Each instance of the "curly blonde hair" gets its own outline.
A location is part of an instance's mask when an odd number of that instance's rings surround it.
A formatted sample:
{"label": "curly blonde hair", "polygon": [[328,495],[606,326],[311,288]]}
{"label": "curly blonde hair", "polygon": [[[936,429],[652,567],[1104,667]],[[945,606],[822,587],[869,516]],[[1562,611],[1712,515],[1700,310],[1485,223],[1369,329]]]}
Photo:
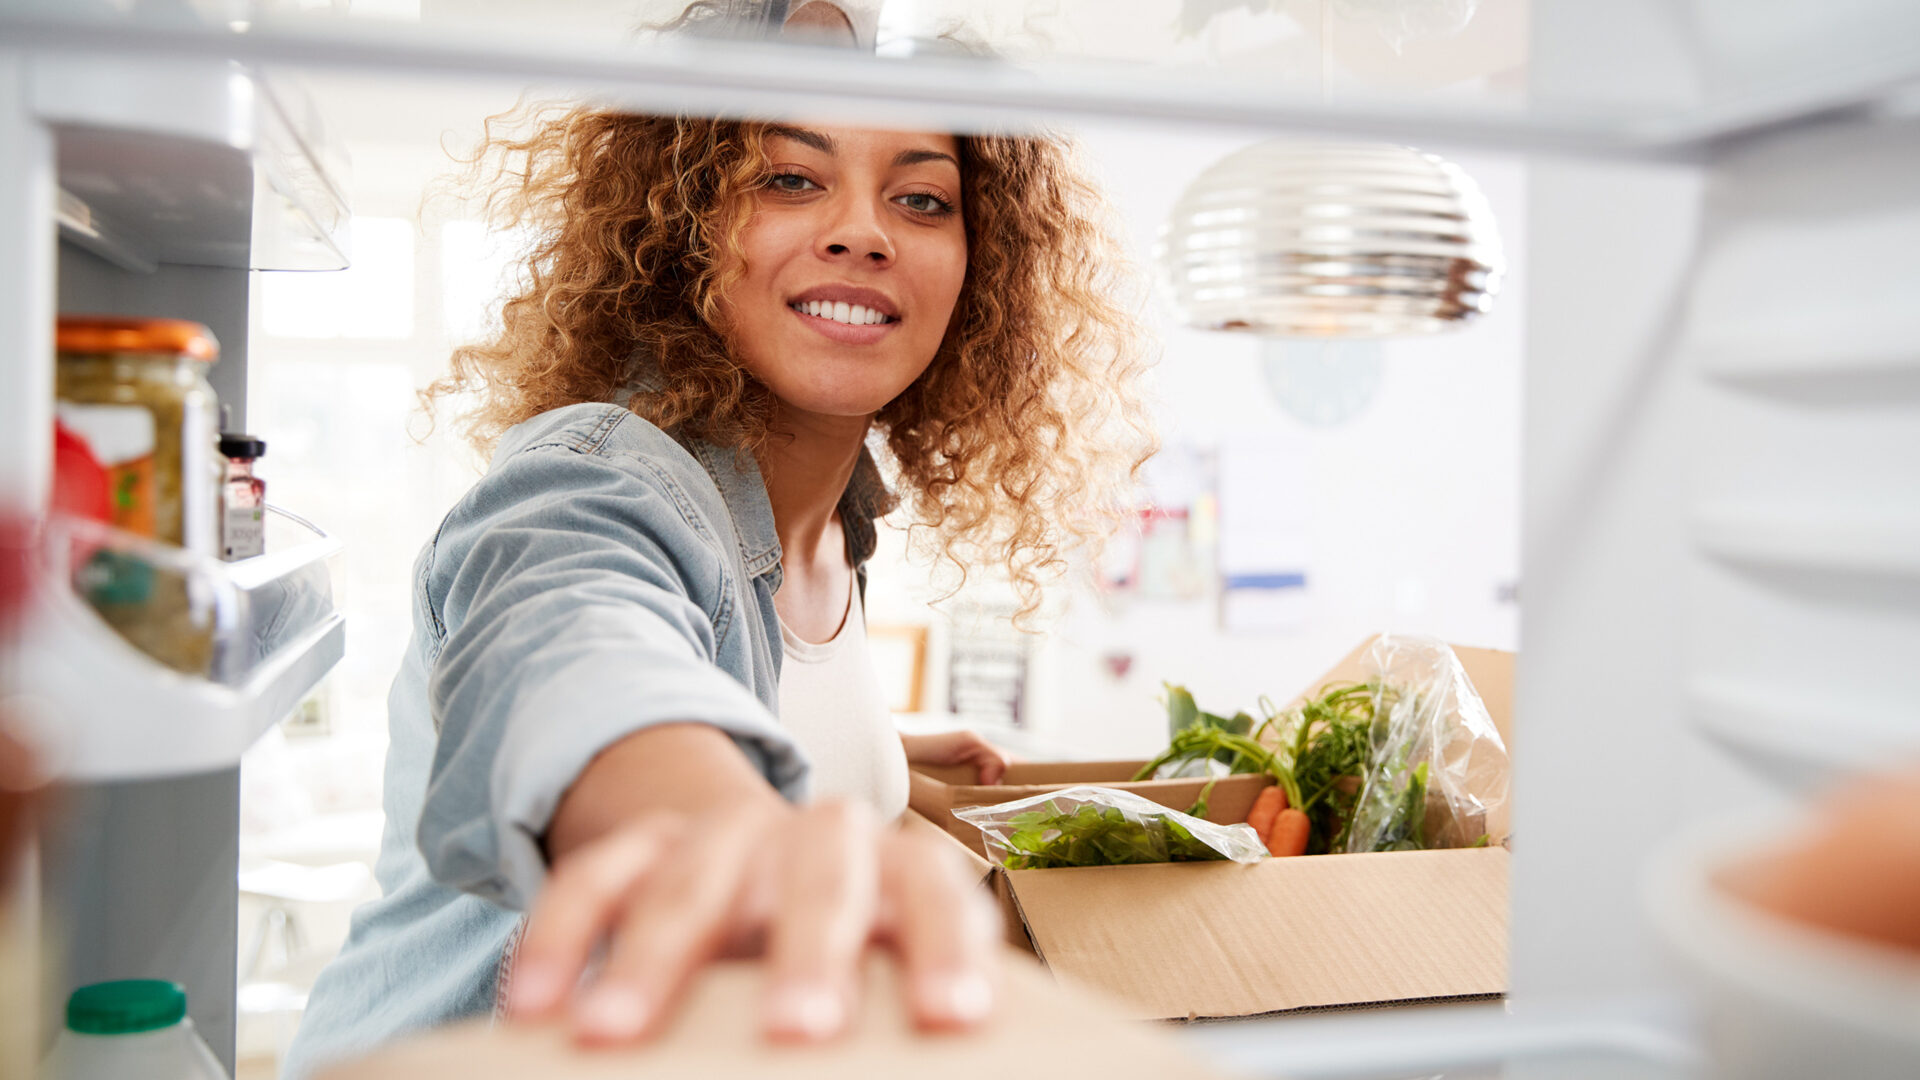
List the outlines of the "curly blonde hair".
{"label": "curly blonde hair", "polygon": [[[1137,384],[1146,364],[1146,340],[1133,309],[1143,295],[1105,204],[1065,139],[1049,136],[958,135],[969,267],[947,333],[929,369],[874,417],[916,527],[931,530],[933,549],[965,577],[970,559],[1004,567],[1024,620],[1040,607],[1045,581],[1061,572],[1075,549],[1097,549],[1154,442]],[[740,238],[770,171],[764,147],[767,124],[752,121],[622,114],[586,107],[547,107],[491,117],[468,175],[487,189],[485,209],[495,227],[528,228],[536,237],[492,337],[453,350],[451,372],[422,392],[429,406],[443,394],[478,390],[480,405],[465,416],[469,439],[485,454],[509,427],[548,410],[575,403],[613,400],[646,369],[650,388],[630,396],[626,406],[664,430],[758,454],[777,425],[779,402],[737,359],[728,339],[721,301],[746,263]]]}

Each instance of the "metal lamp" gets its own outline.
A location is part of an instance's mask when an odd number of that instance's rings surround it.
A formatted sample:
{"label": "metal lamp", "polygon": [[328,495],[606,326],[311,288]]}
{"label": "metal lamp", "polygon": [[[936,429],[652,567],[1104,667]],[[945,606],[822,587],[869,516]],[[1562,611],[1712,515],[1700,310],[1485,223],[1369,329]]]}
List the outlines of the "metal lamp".
{"label": "metal lamp", "polygon": [[1185,324],[1204,329],[1241,330],[1277,336],[1372,338],[1427,334],[1457,326],[1489,311],[1505,265],[1493,216],[1477,185],[1458,167],[1432,154],[1402,146],[1268,141],[1241,150],[1214,164],[1187,188],[1162,229],[1156,257],[1170,281],[1175,307]]}

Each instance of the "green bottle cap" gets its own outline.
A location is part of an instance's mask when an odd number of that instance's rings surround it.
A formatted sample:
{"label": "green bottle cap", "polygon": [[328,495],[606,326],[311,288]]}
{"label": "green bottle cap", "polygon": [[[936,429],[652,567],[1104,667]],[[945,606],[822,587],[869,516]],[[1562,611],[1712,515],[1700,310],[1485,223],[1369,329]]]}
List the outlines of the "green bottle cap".
{"label": "green bottle cap", "polygon": [[67,1005],[65,1026],[77,1033],[101,1035],[128,1034],[165,1028],[180,1022],[186,1016],[187,1002],[185,990],[180,984],[163,980],[119,980],[88,985],[72,992]]}

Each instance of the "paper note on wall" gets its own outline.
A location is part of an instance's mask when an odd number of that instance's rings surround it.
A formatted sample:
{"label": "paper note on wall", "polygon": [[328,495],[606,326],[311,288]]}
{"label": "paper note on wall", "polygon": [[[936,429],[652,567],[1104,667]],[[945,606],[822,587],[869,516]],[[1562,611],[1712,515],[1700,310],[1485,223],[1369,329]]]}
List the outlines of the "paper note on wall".
{"label": "paper note on wall", "polygon": [[1222,444],[1219,457],[1219,566],[1221,578],[1221,623],[1228,631],[1266,631],[1298,628],[1309,616],[1310,508],[1308,444],[1302,439],[1275,437],[1233,439]]}
{"label": "paper note on wall", "polygon": [[1142,468],[1140,499],[1134,518],[1111,536],[1104,549],[1099,581],[1110,596],[1131,596],[1148,601],[1194,602],[1210,596],[1216,577],[1215,446],[1174,442],[1161,448]]}

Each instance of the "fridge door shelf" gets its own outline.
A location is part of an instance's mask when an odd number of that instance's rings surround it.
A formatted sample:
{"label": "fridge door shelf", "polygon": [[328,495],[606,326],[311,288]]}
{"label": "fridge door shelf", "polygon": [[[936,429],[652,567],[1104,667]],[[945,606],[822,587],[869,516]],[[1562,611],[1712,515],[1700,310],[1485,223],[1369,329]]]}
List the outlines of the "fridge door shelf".
{"label": "fridge door shelf", "polygon": [[1697,731],[1784,790],[1812,794],[1828,788],[1850,776],[1871,773],[1920,751],[1920,743],[1897,723],[1883,722],[1888,713],[1869,702],[1818,701],[1704,676],[1693,679],[1686,691],[1686,708]]}
{"label": "fridge door shelf", "polygon": [[345,268],[349,209],[343,192],[345,157],[325,136],[315,110],[295,85],[223,59],[198,57],[117,56],[54,52],[34,57],[30,85],[32,110],[53,129],[60,194],[58,220],[63,237],[132,272],[150,272],[160,263],[274,270],[331,270]]}
{"label": "fridge door shelf", "polygon": [[53,773],[68,782],[147,779],[233,767],[258,736],[296,708],[344,655],[344,619],[334,606],[328,563],[342,548],[338,541],[294,515],[270,507],[267,554],[236,562],[223,562],[88,521],[57,516],[49,522],[41,548],[42,583],[27,622],[19,681],[24,714]]}
{"label": "fridge door shelf", "polygon": [[1920,581],[1920,514],[1895,508],[1840,508],[1804,505],[1712,504],[1697,509],[1693,523],[1694,541],[1703,554],[1719,562],[1766,569],[1840,575],[1884,581]]}

